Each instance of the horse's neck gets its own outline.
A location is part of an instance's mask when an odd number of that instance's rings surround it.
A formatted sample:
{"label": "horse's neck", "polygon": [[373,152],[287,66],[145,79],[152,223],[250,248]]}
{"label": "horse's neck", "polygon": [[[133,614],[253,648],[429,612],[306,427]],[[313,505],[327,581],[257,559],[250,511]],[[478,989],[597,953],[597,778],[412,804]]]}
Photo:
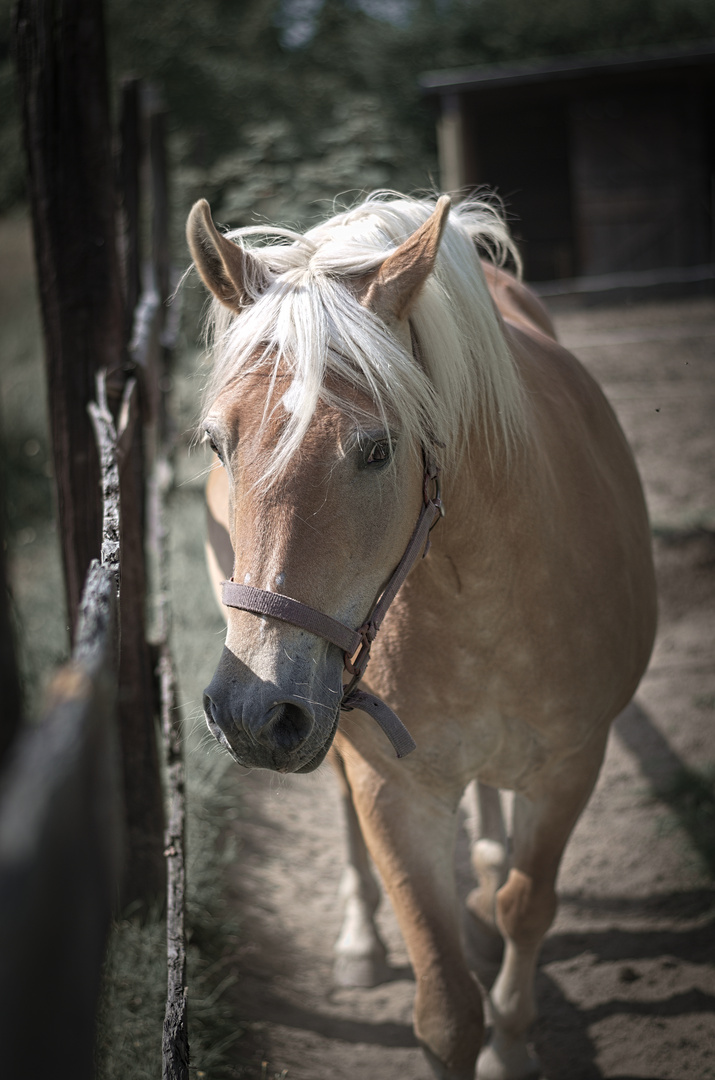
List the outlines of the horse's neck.
{"label": "horse's neck", "polygon": [[513,521],[519,516],[521,503],[525,500],[528,492],[528,472],[522,451],[518,448],[509,455],[494,435],[494,443],[488,444],[483,432],[475,431],[470,439],[468,449],[454,476],[446,479],[443,486],[446,517],[439,541],[445,552],[453,559],[468,563],[478,556],[479,551],[498,543],[499,535],[513,528]]}
{"label": "horse's neck", "polygon": [[[468,437],[465,451],[453,475],[443,477],[444,501],[449,524],[443,535],[445,551],[453,559],[468,564],[480,558],[487,549],[497,558],[500,549],[519,532],[543,517],[552,485],[551,465],[541,446],[538,434],[540,422],[537,409],[531,400],[535,377],[540,382],[544,348],[537,337],[545,333],[544,328],[538,328],[536,338],[532,338],[531,331],[536,330],[535,323],[528,319],[529,334],[514,325],[511,318],[502,326],[514,358],[526,380],[526,398],[523,429],[508,448],[500,425],[486,422],[478,423]],[[508,287],[519,285],[506,274]]]}
{"label": "horse's neck", "polygon": [[499,534],[516,527],[536,512],[548,493],[551,479],[549,460],[541,452],[538,432],[539,420],[531,395],[542,390],[541,380],[549,367],[547,356],[555,348],[556,334],[550,316],[537,297],[512,275],[483,261],[484,274],[501,329],[526,387],[524,419],[525,427],[515,445],[507,450],[500,425],[477,425],[467,438],[467,449],[453,477],[445,477],[445,503],[458,524],[450,531],[452,543],[464,548],[467,555],[475,549],[475,540],[479,537],[497,545]]}

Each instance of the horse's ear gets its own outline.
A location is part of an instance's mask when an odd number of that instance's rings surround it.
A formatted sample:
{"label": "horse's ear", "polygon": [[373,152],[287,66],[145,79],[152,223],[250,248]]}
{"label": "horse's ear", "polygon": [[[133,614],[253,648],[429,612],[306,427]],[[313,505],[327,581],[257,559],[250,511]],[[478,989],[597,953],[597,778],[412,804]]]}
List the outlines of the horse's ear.
{"label": "horse's ear", "polygon": [[393,321],[406,319],[417,296],[433,268],[442,234],[449,212],[451,201],[449,197],[442,195],[438,201],[433,212],[428,219],[380,265],[361,302],[388,324]]}
{"label": "horse's ear", "polygon": [[249,301],[247,282],[259,283],[266,278],[263,270],[252,256],[241,247],[219,233],[213,221],[209,205],[204,198],[194,204],[188,216],[186,230],[188,244],[196,267],[205,285],[221,302],[236,312],[240,312]]}

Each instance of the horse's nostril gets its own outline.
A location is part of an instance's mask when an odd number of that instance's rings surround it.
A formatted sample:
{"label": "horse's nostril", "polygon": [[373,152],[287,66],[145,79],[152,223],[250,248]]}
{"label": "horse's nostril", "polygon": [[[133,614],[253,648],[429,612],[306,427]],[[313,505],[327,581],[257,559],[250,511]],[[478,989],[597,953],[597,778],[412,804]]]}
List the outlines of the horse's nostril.
{"label": "horse's nostril", "polygon": [[294,751],[307,740],[313,726],[313,717],[298,705],[288,702],[281,704],[271,712],[268,722],[258,732],[259,739],[264,742],[270,741],[278,748],[285,751]]}
{"label": "horse's nostril", "polygon": [[211,723],[220,728],[221,727],[219,710],[216,704],[209,694],[205,691],[203,698],[203,705],[206,717],[208,718]]}

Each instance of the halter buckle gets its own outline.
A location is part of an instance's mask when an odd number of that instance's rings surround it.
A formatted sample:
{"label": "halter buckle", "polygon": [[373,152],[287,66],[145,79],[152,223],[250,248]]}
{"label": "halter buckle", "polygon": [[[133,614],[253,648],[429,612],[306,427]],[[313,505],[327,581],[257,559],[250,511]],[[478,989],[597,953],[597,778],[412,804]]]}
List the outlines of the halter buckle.
{"label": "halter buckle", "polygon": [[[441,497],[441,469],[430,455],[425,455],[425,465],[423,485],[423,494],[425,506],[432,503],[439,512],[441,518],[445,518],[445,509]],[[434,496],[430,496],[429,487],[430,481],[434,481]]]}
{"label": "halter buckle", "polygon": [[355,631],[361,636],[361,642],[354,660],[346,651],[344,655],[344,667],[353,677],[353,683],[357,683],[364,675],[370,656],[371,645],[376,635],[376,630],[371,622],[366,622]]}

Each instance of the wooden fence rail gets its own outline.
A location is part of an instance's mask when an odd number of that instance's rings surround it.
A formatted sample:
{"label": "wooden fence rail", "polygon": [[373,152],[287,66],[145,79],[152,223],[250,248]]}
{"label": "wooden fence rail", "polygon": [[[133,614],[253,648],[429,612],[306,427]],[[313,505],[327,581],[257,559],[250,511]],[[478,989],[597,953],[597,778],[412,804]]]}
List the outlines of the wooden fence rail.
{"label": "wooden fence rail", "polygon": [[0,782],[0,1045],[2,1049],[2,1075],[9,1080],[49,1078],[83,1080],[93,1076],[94,1026],[99,982],[111,912],[116,905],[121,853],[121,792],[116,723],[116,599],[113,573],[94,561],[85,582],[72,660],[57,673],[50,687],[48,711],[39,726],[24,728],[6,757]]}

